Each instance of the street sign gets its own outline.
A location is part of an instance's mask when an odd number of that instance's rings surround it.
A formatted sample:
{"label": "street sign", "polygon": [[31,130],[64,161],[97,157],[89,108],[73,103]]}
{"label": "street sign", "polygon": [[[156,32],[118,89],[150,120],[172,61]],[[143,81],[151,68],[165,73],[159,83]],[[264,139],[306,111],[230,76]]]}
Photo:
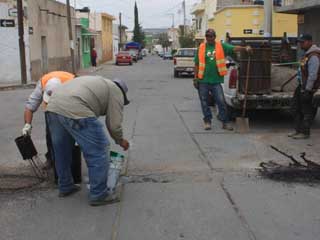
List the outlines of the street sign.
{"label": "street sign", "polygon": [[8,11],[8,16],[17,17],[18,13],[17,8],[9,8]]}
{"label": "street sign", "polygon": [[15,27],[15,21],[12,19],[0,19],[0,27]]}

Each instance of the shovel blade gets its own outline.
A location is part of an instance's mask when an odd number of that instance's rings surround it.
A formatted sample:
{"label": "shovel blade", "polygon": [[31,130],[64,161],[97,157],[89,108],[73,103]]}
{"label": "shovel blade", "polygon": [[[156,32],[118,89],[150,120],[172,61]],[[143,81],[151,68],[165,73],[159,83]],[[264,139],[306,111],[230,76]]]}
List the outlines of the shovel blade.
{"label": "shovel blade", "polygon": [[249,130],[249,119],[247,118],[241,117],[237,117],[236,120],[236,132],[239,133],[245,133],[249,132],[250,128]]}

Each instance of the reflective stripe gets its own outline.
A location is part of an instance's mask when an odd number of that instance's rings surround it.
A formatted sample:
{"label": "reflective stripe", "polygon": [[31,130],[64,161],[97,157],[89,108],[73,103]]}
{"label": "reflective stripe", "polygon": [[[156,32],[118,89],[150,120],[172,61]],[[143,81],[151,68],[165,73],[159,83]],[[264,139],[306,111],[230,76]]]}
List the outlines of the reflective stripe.
{"label": "reflective stripe", "polygon": [[218,66],[218,64],[222,64],[225,63],[225,59],[220,59],[222,60],[216,60],[217,64]]}

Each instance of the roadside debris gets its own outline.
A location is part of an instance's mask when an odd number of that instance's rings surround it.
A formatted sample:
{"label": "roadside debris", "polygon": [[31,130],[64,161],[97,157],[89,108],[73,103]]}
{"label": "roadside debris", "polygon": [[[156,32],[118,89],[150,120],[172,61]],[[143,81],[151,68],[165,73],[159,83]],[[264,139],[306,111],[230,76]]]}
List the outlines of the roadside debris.
{"label": "roadside debris", "polygon": [[295,157],[284,152],[274,146],[270,145],[271,148],[286,157],[291,161],[288,165],[284,165],[277,163],[273,161],[265,162],[260,163],[261,170],[259,170],[262,175],[269,178],[276,180],[286,181],[307,182],[320,182],[320,165],[306,158],[306,153],[302,152],[299,157],[304,161],[302,162],[298,161]]}

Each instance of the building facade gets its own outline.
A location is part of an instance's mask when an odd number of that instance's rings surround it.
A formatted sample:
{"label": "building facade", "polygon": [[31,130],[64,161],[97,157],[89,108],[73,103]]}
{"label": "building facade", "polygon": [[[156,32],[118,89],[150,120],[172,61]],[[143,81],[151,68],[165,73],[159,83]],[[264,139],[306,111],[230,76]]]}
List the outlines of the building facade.
{"label": "building facade", "polygon": [[[59,70],[72,71],[72,64],[70,50],[70,44],[67,25],[66,11],[66,5],[55,1],[47,0],[38,1],[34,0],[23,1],[24,13],[24,37],[26,57],[27,77],[27,82],[36,81],[44,74],[50,71]],[[0,47],[1,53],[0,60],[1,58],[0,70],[2,74],[0,81],[2,83],[21,83],[20,62],[20,57],[17,18],[17,2],[13,0],[0,0],[0,18],[5,20],[7,24],[0,27],[0,32],[1,42]],[[75,14],[74,9],[71,8],[71,15],[74,20]],[[75,28],[73,28],[73,33],[75,33]],[[78,44],[75,42],[74,47]]]}
{"label": "building facade", "polygon": [[[263,6],[257,5],[239,5],[237,6],[225,7],[221,8],[215,12],[215,16],[213,20],[209,21],[209,27],[215,29],[217,34],[217,39],[225,40],[226,34],[229,33],[231,37],[264,37],[264,10]],[[274,12],[272,18],[272,36],[277,37],[282,37],[286,31],[287,37],[296,37],[298,29],[297,28],[297,16],[293,15],[277,13]]]}
{"label": "building facade", "polygon": [[305,33],[312,34],[314,43],[320,46],[320,34],[319,27],[318,23],[320,22],[320,0],[282,0],[282,6],[275,9],[277,12],[298,15],[297,21],[298,25],[298,34]]}
{"label": "building facade", "polygon": [[119,45],[120,43],[119,38],[120,40],[119,34],[120,32],[119,31],[120,29],[118,24],[113,24],[113,30],[112,28],[113,36],[113,60],[117,59],[116,58],[116,54],[118,54],[119,50]]}
{"label": "building facade", "polygon": [[[21,81],[20,63],[19,40],[18,34],[17,15],[17,7],[14,1],[0,1],[0,19],[6,20],[8,24],[0,27],[0,52],[1,50],[0,59],[0,70],[1,74],[0,83],[4,84],[17,83]],[[26,57],[27,71],[27,77],[28,83],[30,80],[30,60],[29,45],[30,47],[27,18],[26,16],[24,19],[24,30],[25,34],[24,37]],[[24,7],[28,7],[25,1],[24,3]]]}

